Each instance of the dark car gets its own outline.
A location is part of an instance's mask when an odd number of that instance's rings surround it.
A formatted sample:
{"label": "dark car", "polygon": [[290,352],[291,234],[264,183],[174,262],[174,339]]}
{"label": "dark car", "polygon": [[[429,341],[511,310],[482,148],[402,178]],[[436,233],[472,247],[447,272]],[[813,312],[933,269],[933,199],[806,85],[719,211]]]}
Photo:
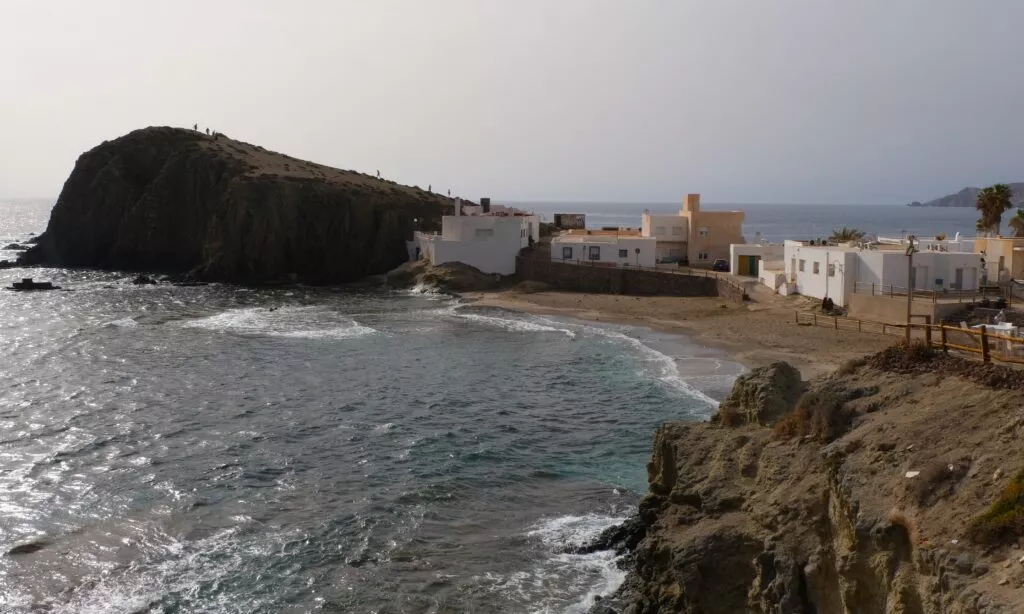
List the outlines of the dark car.
{"label": "dark car", "polygon": [[728,261],[724,259],[718,259],[713,262],[712,269],[715,271],[726,272],[730,272],[730,266]]}

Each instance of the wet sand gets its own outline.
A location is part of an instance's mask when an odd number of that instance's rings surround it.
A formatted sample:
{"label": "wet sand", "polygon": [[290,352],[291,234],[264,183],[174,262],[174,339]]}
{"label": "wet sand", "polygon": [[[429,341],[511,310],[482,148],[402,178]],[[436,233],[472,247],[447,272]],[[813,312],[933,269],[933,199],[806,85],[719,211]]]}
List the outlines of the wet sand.
{"label": "wet sand", "polygon": [[586,320],[646,326],[665,332],[684,334],[696,341],[725,350],[732,359],[751,368],[783,360],[799,368],[806,380],[832,371],[848,360],[879,351],[898,341],[897,337],[795,325],[794,312],[812,310],[817,302],[798,296],[782,297],[762,291],[755,292],[752,301],[741,307],[718,298],[640,297],[551,291],[525,292],[514,290],[468,293],[462,297],[478,305],[497,307],[534,314],[565,316]]}

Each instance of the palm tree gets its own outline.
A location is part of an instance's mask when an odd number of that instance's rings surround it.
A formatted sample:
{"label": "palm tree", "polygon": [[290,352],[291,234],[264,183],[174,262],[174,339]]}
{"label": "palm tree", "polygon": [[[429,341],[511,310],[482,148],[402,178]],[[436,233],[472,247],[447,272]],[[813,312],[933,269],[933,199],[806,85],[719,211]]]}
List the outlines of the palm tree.
{"label": "palm tree", "polygon": [[1017,209],[1016,215],[1010,218],[1008,225],[1013,229],[1015,237],[1024,237],[1024,209]]}
{"label": "palm tree", "polygon": [[981,214],[980,222],[985,230],[998,234],[1002,216],[1004,212],[1012,208],[1012,202],[1013,192],[1007,184],[995,184],[981,190],[978,194],[976,200],[976,207]]}
{"label": "palm tree", "polygon": [[842,243],[858,241],[864,238],[865,232],[856,228],[848,228],[844,226],[840,229],[834,229],[828,240],[834,243]]}

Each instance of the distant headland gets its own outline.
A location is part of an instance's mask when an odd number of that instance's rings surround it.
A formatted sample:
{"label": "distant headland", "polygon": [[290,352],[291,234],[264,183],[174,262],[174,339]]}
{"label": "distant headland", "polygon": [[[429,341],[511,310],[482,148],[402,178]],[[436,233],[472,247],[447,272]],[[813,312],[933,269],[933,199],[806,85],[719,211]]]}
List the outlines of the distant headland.
{"label": "distant headland", "polygon": [[[975,207],[977,195],[982,189],[977,187],[966,187],[955,193],[924,202],[915,201],[908,204],[907,206],[914,207]],[[1024,182],[1008,183],[1014,195],[1012,199],[1012,203],[1014,207],[1024,207]]]}

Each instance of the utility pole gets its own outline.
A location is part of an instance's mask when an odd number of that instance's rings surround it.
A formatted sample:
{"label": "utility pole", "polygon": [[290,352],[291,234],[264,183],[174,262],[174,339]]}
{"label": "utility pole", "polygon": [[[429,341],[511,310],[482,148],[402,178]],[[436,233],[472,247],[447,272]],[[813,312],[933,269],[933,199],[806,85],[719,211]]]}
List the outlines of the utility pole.
{"label": "utility pole", "polygon": [[913,278],[913,255],[915,251],[914,243],[915,239],[914,235],[907,236],[908,245],[906,251],[908,259],[907,317],[906,336],[905,338],[908,348],[911,340],[911,319],[914,281]]}

